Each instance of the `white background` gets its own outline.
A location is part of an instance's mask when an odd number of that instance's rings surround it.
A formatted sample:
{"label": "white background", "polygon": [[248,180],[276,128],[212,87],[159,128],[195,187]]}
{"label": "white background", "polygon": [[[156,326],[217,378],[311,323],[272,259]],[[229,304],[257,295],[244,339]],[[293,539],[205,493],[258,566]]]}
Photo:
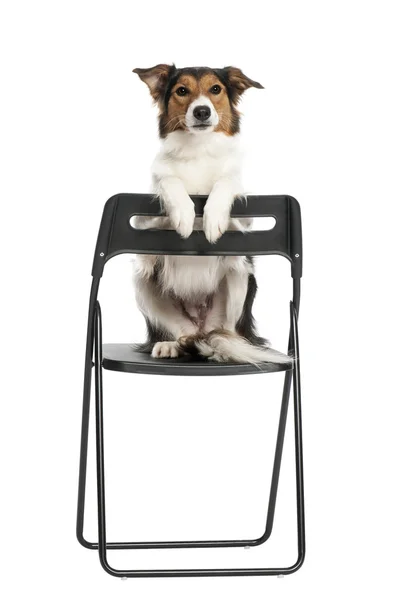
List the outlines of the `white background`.
{"label": "white background", "polygon": [[[407,135],[407,3],[395,1],[252,1],[247,7],[219,2],[50,2],[3,1],[1,16],[1,122],[2,390],[1,587],[8,588],[3,597],[196,598],[283,598],[406,597],[407,480],[406,405],[406,294],[402,279],[406,272]],[[242,105],[244,142],[248,152],[245,180],[249,193],[293,194],[302,204],[305,260],[300,333],[301,338],[306,484],[307,558],[302,570],[286,579],[116,580],[102,571],[96,554],[79,546],[74,537],[84,341],[92,255],[103,202],[116,192],[148,191],[150,165],[157,147],[155,113],[146,89],[131,69],[173,61],[179,66],[239,66],[266,89],[248,91]],[[276,380],[268,376],[203,381],[124,376],[106,374],[107,457],[109,538],[125,539],[259,535],[263,527],[278,403]],[[251,550],[135,553],[111,555],[113,566],[282,566],[294,561],[293,442],[290,419],[276,518],[276,529],[269,545]],[[106,341],[134,341],[143,335],[143,323],[133,304],[128,256],[108,264],[102,291]],[[260,293],[256,308],[261,330],[282,350],[286,341],[289,267],[281,258],[258,261]],[[94,469],[91,465],[87,534],[94,538]]]}

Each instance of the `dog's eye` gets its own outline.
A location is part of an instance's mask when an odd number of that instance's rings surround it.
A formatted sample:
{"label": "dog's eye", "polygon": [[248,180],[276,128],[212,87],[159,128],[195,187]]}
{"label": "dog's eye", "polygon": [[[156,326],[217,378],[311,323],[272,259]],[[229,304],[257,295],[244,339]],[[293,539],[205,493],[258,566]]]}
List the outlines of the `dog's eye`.
{"label": "dog's eye", "polygon": [[217,95],[221,92],[221,87],[218,85],[214,85],[210,90],[211,93]]}
{"label": "dog's eye", "polygon": [[185,96],[188,92],[188,89],[186,87],[180,86],[176,91],[177,95],[181,96]]}

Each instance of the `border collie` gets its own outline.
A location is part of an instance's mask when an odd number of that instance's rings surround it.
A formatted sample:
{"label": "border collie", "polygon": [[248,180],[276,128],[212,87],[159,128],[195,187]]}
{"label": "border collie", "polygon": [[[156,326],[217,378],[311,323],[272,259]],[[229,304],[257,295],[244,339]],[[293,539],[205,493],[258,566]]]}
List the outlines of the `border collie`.
{"label": "border collie", "polygon": [[[159,130],[162,145],[153,165],[153,184],[155,193],[162,203],[167,217],[135,217],[136,228],[174,229],[184,238],[188,238],[194,229],[203,230],[208,241],[214,244],[227,229],[244,230],[250,226],[250,220],[230,219],[230,211],[235,198],[244,196],[240,175],[241,165],[239,143],[240,116],[236,106],[243,92],[249,88],[264,88],[261,84],[245,76],[240,69],[233,67],[214,69],[204,67],[177,69],[174,65],[160,64],[151,68],[133,70],[148,87],[159,110]],[[197,354],[212,361],[249,363],[270,362],[279,363],[291,361],[289,357],[267,347],[266,341],[257,334],[252,313],[252,307],[257,289],[252,258],[237,256],[161,256],[139,255],[136,260],[135,277],[136,300],[147,322],[148,341],[137,348],[157,358],[173,358],[186,354]],[[197,219],[190,194],[208,195],[203,217]]]}

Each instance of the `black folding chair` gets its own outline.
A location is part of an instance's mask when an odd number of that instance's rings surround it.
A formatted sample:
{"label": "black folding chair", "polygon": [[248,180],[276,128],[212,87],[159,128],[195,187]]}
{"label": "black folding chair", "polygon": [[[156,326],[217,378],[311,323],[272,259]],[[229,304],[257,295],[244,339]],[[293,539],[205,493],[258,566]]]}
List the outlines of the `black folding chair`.
{"label": "black folding chair", "polygon": [[[232,212],[233,217],[274,217],[276,221],[274,229],[244,233],[234,231],[225,233],[215,245],[209,244],[202,231],[194,231],[188,239],[182,239],[175,231],[151,230],[135,230],[129,220],[136,215],[161,215],[160,203],[148,194],[119,194],[109,199],[104,207],[94,258],[88,320],[85,365],[77,520],[77,539],[84,547],[98,550],[101,564],[109,574],[119,577],[176,577],[209,576],[282,575],[294,573],[304,563],[305,543],[301,403],[297,317],[300,298],[300,280],[302,272],[302,241],[300,208],[298,202],[291,196],[249,196],[246,202],[236,200]],[[106,542],[106,529],[102,368],[117,371],[148,374],[205,376],[218,375],[259,374],[275,371],[286,371],[283,389],[265,532],[260,538],[240,540],[137,542]],[[128,344],[102,344],[102,324],[100,304],[96,298],[105,263],[112,257],[122,253],[165,255],[282,255],[290,261],[293,284],[293,298],[290,305],[289,351],[294,358],[293,365],[274,365],[267,363],[256,365],[231,363],[217,364],[195,358],[157,359],[136,351]],[[272,531],[292,378],[295,438],[298,558],[292,566],[277,568],[121,570],[111,567],[107,559],[107,550],[123,549],[248,547],[260,545],[269,539]],[[98,519],[98,543],[87,542],[83,534],[91,385],[93,367],[95,378]],[[196,215],[202,215],[206,197],[194,196]]]}

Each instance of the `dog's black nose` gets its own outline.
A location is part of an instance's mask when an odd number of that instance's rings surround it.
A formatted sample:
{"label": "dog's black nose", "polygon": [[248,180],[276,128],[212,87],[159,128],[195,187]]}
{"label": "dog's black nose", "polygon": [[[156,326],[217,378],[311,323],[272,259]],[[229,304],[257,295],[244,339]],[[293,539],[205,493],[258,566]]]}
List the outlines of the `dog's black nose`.
{"label": "dog's black nose", "polygon": [[211,115],[211,111],[210,107],[203,105],[199,105],[194,108],[193,113],[194,117],[198,120],[203,122],[209,119],[210,115]]}

